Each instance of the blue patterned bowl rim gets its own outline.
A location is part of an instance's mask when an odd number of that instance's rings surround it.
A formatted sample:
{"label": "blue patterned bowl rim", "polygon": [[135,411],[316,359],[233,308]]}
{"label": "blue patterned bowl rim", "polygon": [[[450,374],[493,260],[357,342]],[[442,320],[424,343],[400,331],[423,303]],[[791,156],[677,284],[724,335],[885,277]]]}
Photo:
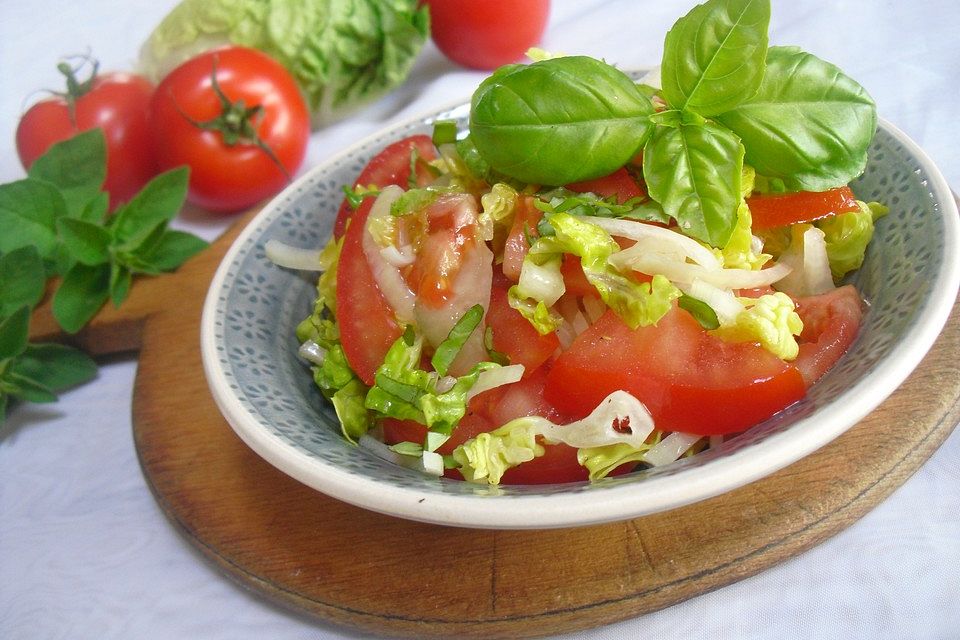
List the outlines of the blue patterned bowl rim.
{"label": "blue patterned bowl rim", "polygon": [[[860,337],[845,358],[796,405],[714,449],[671,465],[596,482],[493,488],[445,479],[430,478],[386,462],[344,441],[331,421],[332,411],[312,386],[309,373],[296,359],[293,326],[311,307],[313,285],[298,275],[273,266],[264,256],[263,243],[278,233],[316,247],[328,236],[343,184],[352,180],[369,157],[389,142],[417,132],[428,132],[435,120],[452,119],[465,124],[469,105],[461,104],[392,126],[363,140],[310,170],[269,203],[245,228],[227,252],[212,281],[201,319],[201,349],[206,378],[218,407],[239,438],[273,466],[310,487],[345,502],[393,516],[446,525],[485,528],[545,528],[579,526],[627,519],[683,506],[730,491],[779,470],[831,442],[871,412],[903,382],[932,346],[953,307],[960,282],[960,235],[956,202],[942,175],[923,151],[900,130],[882,119],[871,153],[872,163],[855,186],[859,198],[896,200],[889,216],[878,223],[875,242],[854,282],[874,296]],[[327,215],[304,215],[304,206],[321,204]],[[884,317],[877,319],[878,306],[884,306]]]}

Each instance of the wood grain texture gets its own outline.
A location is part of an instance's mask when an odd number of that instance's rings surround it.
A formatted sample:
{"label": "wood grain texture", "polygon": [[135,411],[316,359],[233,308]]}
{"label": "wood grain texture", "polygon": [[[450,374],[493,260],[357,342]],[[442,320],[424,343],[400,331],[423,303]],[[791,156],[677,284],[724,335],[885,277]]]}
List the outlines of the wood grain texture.
{"label": "wood grain texture", "polygon": [[417,523],[369,512],[324,496],[277,471],[243,444],[222,418],[205,384],[199,350],[200,309],[213,271],[247,218],[174,275],[136,283],[129,308],[107,311],[73,340],[97,353],[141,348],[133,402],[134,437],[144,474],[163,510],[193,544],[237,582],[279,603],[335,623],[375,633],[411,637],[515,638],[547,635],[591,627],[654,611],[744,578],[798,554],[849,526],[895,490],[933,453],[960,419],[960,305],[956,307],[934,348],[908,380],[872,414],[827,447],[769,477],[699,504],[624,522],[573,529],[534,531],[477,531]]}

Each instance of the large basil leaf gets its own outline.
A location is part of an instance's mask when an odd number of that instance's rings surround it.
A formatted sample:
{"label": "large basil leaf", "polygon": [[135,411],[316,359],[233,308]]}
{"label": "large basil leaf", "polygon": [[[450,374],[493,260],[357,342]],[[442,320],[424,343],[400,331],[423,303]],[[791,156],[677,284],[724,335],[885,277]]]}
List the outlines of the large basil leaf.
{"label": "large basil leaf", "polygon": [[574,56],[549,59],[526,65],[515,65],[503,68],[482,83],[473,95],[470,124],[471,137],[479,153],[495,171],[527,183],[550,185],[560,185],[598,177],[611,173],[632,158],[648,137],[652,127],[648,117],[654,112],[651,102],[628,76],[604,62],[589,57]]}
{"label": "large basil leaf", "polygon": [[704,125],[682,125],[678,127],[658,127],[644,151],[643,171],[650,196],[662,205],[665,212],[676,219],[685,234],[718,247],[726,244],[736,224],[738,207],[741,196],[740,186],[744,149],[737,136],[712,122]]}
{"label": "large basil leaf", "polygon": [[822,191],[845,184],[863,172],[867,158],[867,149],[876,131],[877,119],[875,104],[863,87],[842,73],[837,67],[794,47],[771,47],[767,57],[767,72],[756,96],[732,110],[719,115],[717,119],[741,137],[747,149],[746,160],[761,175],[782,179],[788,190]]}
{"label": "large basil leaf", "polygon": [[712,0],[696,7],[678,21],[666,36],[661,71],[663,93],[668,103],[676,109],[690,110],[704,116],[712,116],[731,109],[752,96],[759,86],[764,74],[764,61],[767,53],[768,39],[767,32],[770,16],[770,0]]}

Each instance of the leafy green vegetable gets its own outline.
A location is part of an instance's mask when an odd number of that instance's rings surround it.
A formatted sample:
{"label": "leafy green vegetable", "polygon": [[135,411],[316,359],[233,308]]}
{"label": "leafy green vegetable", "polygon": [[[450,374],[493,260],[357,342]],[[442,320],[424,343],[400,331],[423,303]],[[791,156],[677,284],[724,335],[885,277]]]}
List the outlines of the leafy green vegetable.
{"label": "leafy green vegetable", "polygon": [[677,220],[683,233],[715,246],[722,246],[727,243],[736,225],[744,151],[739,139],[727,130],[710,122],[700,126],[658,127],[644,153],[644,174],[651,197],[662,205],[666,213]]}
{"label": "leafy green vegetable", "polygon": [[888,208],[876,202],[868,203],[858,201],[860,211],[843,213],[817,221],[815,225],[824,232],[828,258],[832,275],[835,281],[839,281],[849,272],[857,269],[862,265],[867,247],[873,235],[875,220],[887,213]]}
{"label": "leafy green vegetable", "polygon": [[404,81],[429,34],[429,12],[415,0],[303,0],[291,3],[277,0],[184,0],[167,15],[150,36],[141,52],[141,68],[156,81],[184,61],[205,50],[228,43],[260,49],[280,62],[296,80],[306,97],[315,125],[331,121],[386,93]]}
{"label": "leafy green vegetable", "polygon": [[13,397],[35,402],[55,401],[57,392],[94,377],[97,365],[80,351],[54,344],[29,344],[29,314],[45,292],[48,276],[63,275],[52,301],[52,313],[64,330],[72,333],[81,329],[109,298],[118,306],[127,297],[135,273],[154,274],[173,269],[207,245],[193,235],[168,229],[168,223],[179,211],[186,195],[187,171],[181,168],[158,176],[108,220],[109,194],[101,191],[106,173],[106,146],[102,130],[93,129],[54,145],[31,166],[28,178],[0,186],[0,334],[0,418]]}
{"label": "leafy green vegetable", "polygon": [[666,36],[661,71],[663,96],[672,107],[709,117],[727,111],[752,96],[756,91],[764,74],[764,61],[767,51],[767,30],[770,17],[770,2],[758,0],[730,0],[699,5],[676,23]]}
{"label": "leafy green vegetable", "polygon": [[746,149],[746,160],[762,175],[782,180],[788,191],[823,191],[845,184],[862,173],[866,163],[868,147],[876,131],[877,117],[874,102],[863,88],[833,65],[794,47],[771,47],[767,57],[767,69],[757,94],[737,107],[717,116],[718,120],[741,138]]}
{"label": "leafy green vegetable", "polygon": [[548,59],[528,65],[509,65],[501,68],[479,86],[472,98],[470,120],[470,138],[485,161],[496,171],[526,183],[560,185],[605,175],[624,165],[643,145],[652,127],[648,118],[654,112],[651,102],[624,73],[601,61],[583,55]]}
{"label": "leafy green vegetable", "polygon": [[477,304],[472,307],[460,317],[451,329],[446,339],[438,345],[431,360],[432,367],[439,375],[444,376],[464,345],[483,319],[485,310],[482,305]]}
{"label": "leafy green vegetable", "polygon": [[504,472],[518,465],[543,455],[545,450],[536,440],[539,430],[539,424],[535,421],[520,418],[490,432],[480,434],[455,448],[453,456],[461,473],[468,482],[485,482],[492,485],[499,484]]}
{"label": "leafy green vegetable", "polygon": [[764,348],[784,360],[790,361],[797,357],[799,348],[796,338],[803,330],[803,323],[796,311],[794,301],[782,291],[754,298],[743,297],[738,300],[745,305],[745,310],[738,315],[734,324],[721,326],[711,333],[729,342],[757,342]]}
{"label": "leafy green vegetable", "polygon": [[710,330],[717,329],[720,325],[717,315],[713,308],[703,301],[686,294],[682,294],[678,299],[678,306],[687,311],[693,316],[704,329]]}

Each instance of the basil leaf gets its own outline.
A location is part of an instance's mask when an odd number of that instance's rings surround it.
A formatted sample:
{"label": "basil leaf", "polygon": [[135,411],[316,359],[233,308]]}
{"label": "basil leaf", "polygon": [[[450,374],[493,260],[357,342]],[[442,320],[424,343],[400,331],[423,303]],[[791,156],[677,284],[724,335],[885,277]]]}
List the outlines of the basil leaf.
{"label": "basil leaf", "polygon": [[109,212],[109,193],[101,191],[98,195],[91,199],[77,217],[75,218],[87,222],[102,225],[106,219]]}
{"label": "basil leaf", "polygon": [[54,185],[38,180],[28,178],[0,185],[0,251],[9,252],[24,246],[35,246],[43,259],[56,259],[58,244],[56,221],[66,214],[66,205],[63,197]]}
{"label": "basil leaf", "polygon": [[484,315],[484,309],[482,305],[478,304],[470,308],[461,316],[450,330],[447,337],[437,347],[431,361],[433,368],[439,375],[444,376],[466,342],[482,320]]}
{"label": "basil leaf", "polygon": [[93,129],[76,135],[54,145],[32,164],[28,172],[29,177],[50,183],[56,187],[63,196],[68,214],[74,217],[80,216],[91,200],[99,195],[106,178],[106,144],[103,132],[99,129]]}
{"label": "basil leaf", "polygon": [[109,295],[111,268],[108,264],[93,266],[78,264],[68,270],[54,296],[52,306],[53,315],[63,329],[69,333],[76,333],[93,317],[106,301]]}
{"label": "basil leaf", "polygon": [[678,306],[691,314],[705,330],[714,330],[719,328],[720,324],[715,310],[702,300],[683,294],[677,300]]}
{"label": "basil leaf", "polygon": [[45,289],[46,281],[43,263],[35,247],[31,246],[26,246],[0,256],[0,311],[0,319],[7,317],[20,307],[25,306],[32,309],[42,297]]}
{"label": "basil leaf", "polygon": [[731,109],[753,95],[759,86],[764,75],[764,61],[767,53],[770,12],[770,0],[712,0],[696,7],[676,23],[666,36],[661,71],[663,94],[668,104],[676,109],[693,111],[703,116],[712,116]]}
{"label": "basil leaf", "polygon": [[96,224],[73,218],[62,218],[56,223],[61,238],[70,254],[81,264],[92,266],[105,263],[110,260],[110,247],[112,236],[108,230]]}
{"label": "basil leaf", "polygon": [[32,380],[55,392],[61,391],[88,381],[96,376],[97,364],[82,351],[63,345],[51,343],[29,344],[13,364],[12,371],[21,376]]}
{"label": "basil leaf", "polygon": [[189,168],[179,167],[156,176],[135,196],[115,213],[110,225],[116,239],[118,248],[122,251],[135,251],[151,234],[158,225],[168,222],[176,216],[185,201],[189,178]]}
{"label": "basil leaf", "polygon": [[761,175],[782,179],[788,190],[822,191],[846,184],[864,171],[869,146],[877,128],[877,116],[874,101],[864,89],[833,65],[793,47],[771,47],[767,57],[767,72],[756,96],[731,111],[721,114],[716,118],[741,138],[747,150],[746,160]]}
{"label": "basil leaf", "polygon": [[659,127],[645,149],[643,168],[650,196],[661,204],[666,213],[676,219],[683,233],[717,247],[725,246],[736,224],[744,151],[739,139],[729,131],[713,123],[708,123],[702,126],[682,125],[676,128]]}
{"label": "basil leaf", "polygon": [[514,65],[503,67],[482,83],[473,95],[470,118],[470,137],[485,161],[496,171],[527,183],[558,185],[599,177],[611,173],[631,159],[649,136],[652,126],[648,118],[653,112],[652,103],[623,72],[599,60],[580,55],[543,60],[529,65]]}
{"label": "basil leaf", "polygon": [[28,341],[30,314],[30,307],[22,306],[0,322],[0,362],[8,358],[13,358],[21,354],[26,348]]}

